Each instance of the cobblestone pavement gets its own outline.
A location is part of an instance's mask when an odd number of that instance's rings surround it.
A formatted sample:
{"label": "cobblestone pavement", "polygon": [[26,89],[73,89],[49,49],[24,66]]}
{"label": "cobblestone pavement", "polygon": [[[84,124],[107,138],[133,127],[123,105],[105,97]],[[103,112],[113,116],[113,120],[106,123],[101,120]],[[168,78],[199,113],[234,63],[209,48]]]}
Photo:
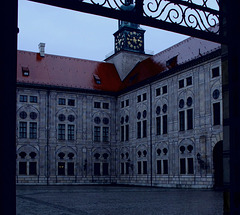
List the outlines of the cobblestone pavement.
{"label": "cobblestone pavement", "polygon": [[189,215],[222,215],[222,192],[219,192],[207,190],[191,190],[169,189],[144,187],[96,186],[17,186],[17,215],[120,215]]}

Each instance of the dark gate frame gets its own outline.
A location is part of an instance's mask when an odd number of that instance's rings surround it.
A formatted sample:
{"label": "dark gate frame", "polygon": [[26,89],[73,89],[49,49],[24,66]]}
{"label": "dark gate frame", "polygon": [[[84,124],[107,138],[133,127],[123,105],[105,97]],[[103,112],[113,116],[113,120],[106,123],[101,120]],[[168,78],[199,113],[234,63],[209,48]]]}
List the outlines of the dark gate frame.
{"label": "dark gate frame", "polygon": [[[136,0],[134,6],[130,11],[127,7],[133,0],[112,0],[113,4],[108,0],[99,0],[100,4],[95,0],[32,0],[32,1],[51,5],[64,8],[132,22],[187,35],[220,43],[222,44],[223,94],[223,100],[224,110],[223,119],[224,133],[224,149],[223,153],[224,165],[226,167],[230,159],[230,173],[225,167],[224,180],[226,186],[224,198],[225,207],[224,214],[240,214],[240,143],[240,128],[239,124],[240,120],[240,45],[239,38],[240,34],[240,30],[238,14],[240,10],[240,2],[237,0],[215,0],[221,6],[219,11],[207,7],[208,0],[202,0],[202,4],[198,5],[193,3],[194,0],[151,0],[152,4],[156,4],[155,10],[143,0]],[[18,0],[12,0],[8,1],[4,0],[1,4],[1,35],[2,41],[0,51],[1,67],[0,78],[1,82],[0,87],[1,111],[2,117],[0,121],[1,125],[0,134],[1,134],[0,153],[0,172],[1,214],[16,214],[16,191],[15,184],[16,162],[16,81],[17,55],[17,38],[18,30],[17,26]],[[164,2],[174,8],[177,6],[178,10],[172,10],[162,12],[155,14]],[[214,28],[215,24],[207,19],[213,17],[220,23],[219,30]],[[189,16],[189,11],[199,15]],[[165,12],[167,15],[163,18],[160,16]],[[172,11],[175,11],[175,16],[171,16]],[[194,16],[196,22],[191,22]]]}

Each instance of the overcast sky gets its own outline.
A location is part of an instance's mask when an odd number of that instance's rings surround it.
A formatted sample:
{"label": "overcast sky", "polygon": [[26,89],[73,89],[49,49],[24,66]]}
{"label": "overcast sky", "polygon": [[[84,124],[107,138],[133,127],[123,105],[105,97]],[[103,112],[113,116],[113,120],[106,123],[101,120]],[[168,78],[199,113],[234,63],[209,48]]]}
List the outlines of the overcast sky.
{"label": "overcast sky", "polygon": [[[18,35],[18,49],[22,50],[38,52],[38,44],[42,42],[46,43],[45,53],[73,57],[91,60],[103,61],[107,55],[114,50],[114,40],[113,33],[118,30],[118,24],[117,20],[102,17],[68,10],[24,0],[19,0],[18,25],[20,31]],[[149,53],[151,50],[155,54],[187,38],[186,36],[144,26],[140,26],[146,30],[145,37],[145,51]]]}

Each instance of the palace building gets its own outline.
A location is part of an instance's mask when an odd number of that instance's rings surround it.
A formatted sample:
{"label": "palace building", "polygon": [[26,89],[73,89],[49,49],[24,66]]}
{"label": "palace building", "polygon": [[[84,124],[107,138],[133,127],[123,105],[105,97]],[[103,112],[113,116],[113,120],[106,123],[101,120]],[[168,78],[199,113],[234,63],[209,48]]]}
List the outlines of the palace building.
{"label": "palace building", "polygon": [[147,55],[144,50],[144,31],[139,25],[123,21],[119,21],[118,31],[114,34],[115,40],[115,53],[102,62],[45,54],[43,42],[39,44],[40,53],[36,53],[25,51],[18,51],[17,79],[17,102],[16,159],[17,167],[16,178],[17,184],[37,184],[41,185],[70,184],[117,184],[189,188],[209,188],[222,186],[222,142],[223,138],[222,111],[221,48],[219,44],[191,37],[155,55]]}

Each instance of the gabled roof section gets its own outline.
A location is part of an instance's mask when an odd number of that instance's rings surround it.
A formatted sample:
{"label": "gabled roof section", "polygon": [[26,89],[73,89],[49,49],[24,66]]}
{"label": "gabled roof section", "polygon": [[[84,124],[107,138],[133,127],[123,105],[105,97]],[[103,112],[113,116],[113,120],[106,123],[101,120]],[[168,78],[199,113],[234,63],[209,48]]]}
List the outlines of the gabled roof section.
{"label": "gabled roof section", "polygon": [[[46,85],[83,89],[106,91],[116,92],[120,89],[121,81],[117,72],[114,65],[109,63],[86,60],[52,55],[45,54],[45,57],[40,57],[39,53],[30,52],[24,51],[18,51],[17,78],[17,82],[33,84]],[[22,68],[29,68],[29,76],[23,76]],[[101,82],[96,82],[96,76],[99,81]]]}

